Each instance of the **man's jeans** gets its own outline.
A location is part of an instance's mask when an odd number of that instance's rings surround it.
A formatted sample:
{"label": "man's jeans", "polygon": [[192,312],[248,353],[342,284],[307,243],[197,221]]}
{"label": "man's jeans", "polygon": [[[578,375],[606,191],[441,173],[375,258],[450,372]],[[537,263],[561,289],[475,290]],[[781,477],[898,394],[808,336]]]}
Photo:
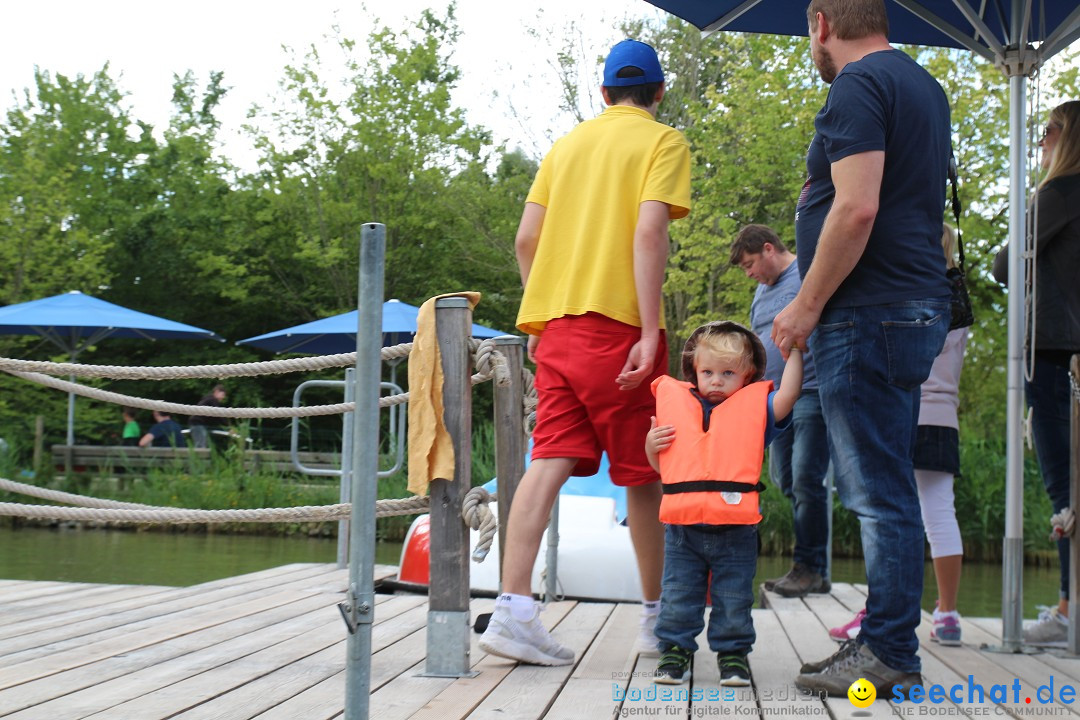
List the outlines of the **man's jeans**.
{"label": "man's jeans", "polygon": [[862,307],[826,309],[810,341],[817,369],[822,407],[827,426],[838,492],[843,504],[859,518],[869,592],[859,638],[887,665],[903,672],[920,672],[915,630],[920,621],[920,603],[923,585],[924,536],[912,460],[919,410],[920,386],[927,378],[934,360],[941,350],[948,330],[950,309],[946,297],[940,300],[910,301]]}
{"label": "man's jeans", "polygon": [[753,579],[756,569],[759,542],[756,525],[705,526],[703,530],[695,526],[667,525],[660,614],[654,632],[665,649],[673,645],[693,651],[697,649],[696,638],[704,627],[705,598],[707,589],[712,603],[707,636],[710,649],[718,653],[744,654],[750,651],[756,638],[751,617],[751,610],[754,602]]}
{"label": "man's jeans", "polygon": [[792,411],[792,423],[787,429],[775,437],[769,448],[769,467],[770,481],[792,502],[795,540],[794,562],[804,565],[828,579],[828,492],[825,481],[829,463],[829,454],[826,430],[818,389],[803,390]]}
{"label": "man's jeans", "polygon": [[[1043,482],[1055,513],[1068,506],[1070,499],[1070,408],[1071,394],[1068,371],[1065,367],[1036,358],[1033,379],[1025,384],[1025,396],[1031,411],[1032,434]],[[1069,539],[1058,540],[1058,548],[1060,571],[1060,596],[1068,599],[1069,575]]]}

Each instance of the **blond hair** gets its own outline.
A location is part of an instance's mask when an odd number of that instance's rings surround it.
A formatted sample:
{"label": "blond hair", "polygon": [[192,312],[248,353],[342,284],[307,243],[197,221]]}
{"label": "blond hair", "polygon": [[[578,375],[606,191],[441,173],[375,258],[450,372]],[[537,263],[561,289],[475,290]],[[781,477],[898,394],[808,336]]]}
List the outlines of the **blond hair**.
{"label": "blond hair", "polygon": [[696,369],[698,355],[703,351],[711,353],[717,360],[736,366],[742,371],[750,372],[754,370],[754,351],[749,337],[744,333],[732,331],[719,331],[710,329],[700,336],[694,349],[694,365]]}
{"label": "blond hair", "polygon": [[1060,129],[1058,140],[1054,148],[1047,173],[1040,186],[1044,185],[1055,178],[1080,174],[1080,101],[1069,101],[1057,106],[1051,111],[1048,122]]}
{"label": "blond hair", "polygon": [[951,269],[957,267],[956,259],[957,245],[957,234],[955,229],[945,222],[941,242],[946,262],[947,269]]}

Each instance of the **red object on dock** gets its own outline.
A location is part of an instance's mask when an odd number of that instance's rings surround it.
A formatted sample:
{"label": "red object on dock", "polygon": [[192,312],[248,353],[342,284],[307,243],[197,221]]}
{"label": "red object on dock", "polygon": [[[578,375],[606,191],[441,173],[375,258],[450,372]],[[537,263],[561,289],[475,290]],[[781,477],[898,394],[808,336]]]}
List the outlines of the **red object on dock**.
{"label": "red object on dock", "polygon": [[404,542],[401,555],[398,577],[399,581],[425,586],[429,585],[430,539],[430,516],[425,514],[416,518],[410,527]]}

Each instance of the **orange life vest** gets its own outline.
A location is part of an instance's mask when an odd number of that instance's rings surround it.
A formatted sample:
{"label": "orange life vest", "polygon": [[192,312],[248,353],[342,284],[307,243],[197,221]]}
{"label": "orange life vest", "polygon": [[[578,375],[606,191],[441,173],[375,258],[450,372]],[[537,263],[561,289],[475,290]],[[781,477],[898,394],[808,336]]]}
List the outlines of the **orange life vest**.
{"label": "orange life vest", "polygon": [[667,524],[750,525],[761,521],[757,494],[765,488],[759,481],[764,455],[768,394],[774,388],[771,381],[754,382],[744,387],[713,408],[706,422],[704,408],[689,384],[664,375],[651,384],[657,403],[657,425],[672,425],[676,428],[674,443],[658,455],[664,494],[660,510],[660,520]]}

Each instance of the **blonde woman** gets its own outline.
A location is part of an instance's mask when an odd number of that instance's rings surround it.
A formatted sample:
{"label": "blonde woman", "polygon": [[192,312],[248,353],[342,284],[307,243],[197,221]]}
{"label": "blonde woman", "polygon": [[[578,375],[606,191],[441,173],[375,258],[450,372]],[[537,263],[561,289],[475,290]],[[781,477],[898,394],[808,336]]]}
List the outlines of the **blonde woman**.
{"label": "blonde woman", "polygon": [[[1051,112],[1040,143],[1043,152],[1042,165],[1046,172],[1032,204],[1036,219],[1036,301],[1034,327],[1034,363],[1032,379],[1025,383],[1025,393],[1031,412],[1033,438],[1042,476],[1055,513],[1069,505],[1070,417],[1070,388],[1068,366],[1072,355],[1080,352],[1080,228],[1080,101],[1070,101],[1057,106]],[[1024,641],[1034,645],[1064,647],[1069,623],[1068,610],[1069,543],[1065,538],[1058,543],[1061,578],[1059,603],[1041,614],[1036,622],[1024,631]],[[995,259],[993,274],[1001,282],[1007,282],[1007,247]]]}

